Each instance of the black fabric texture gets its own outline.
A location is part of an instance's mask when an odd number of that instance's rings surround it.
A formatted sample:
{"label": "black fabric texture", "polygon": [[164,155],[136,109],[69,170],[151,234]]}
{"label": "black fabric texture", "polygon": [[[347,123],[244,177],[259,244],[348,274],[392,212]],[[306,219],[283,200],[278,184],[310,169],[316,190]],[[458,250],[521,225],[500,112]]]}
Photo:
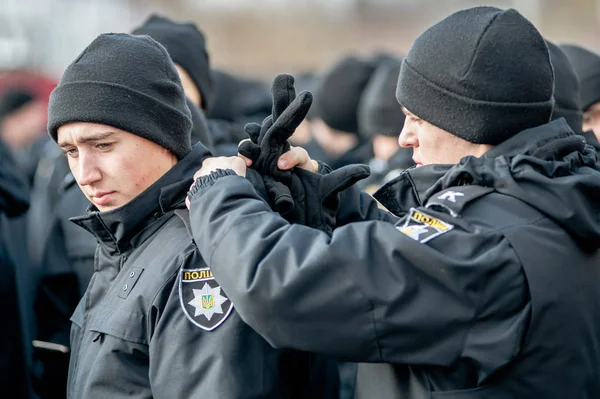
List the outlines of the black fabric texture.
{"label": "black fabric texture", "polygon": [[201,94],[201,105],[204,110],[208,110],[213,99],[213,82],[210,67],[210,59],[206,47],[206,40],[202,31],[194,24],[190,22],[183,23],[174,21],[162,15],[152,14],[143,24],[133,30],[132,34],[150,36],[166,48],[174,63],[182,67],[190,76]]}
{"label": "black fabric texture", "polygon": [[582,130],[583,116],[580,98],[580,86],[575,72],[568,58],[562,50],[555,44],[547,40],[548,47],[551,61],[554,69],[555,81],[554,97],[555,103],[552,116],[552,120],[564,117],[571,128],[576,134],[581,134]]}
{"label": "black fabric texture", "polygon": [[526,129],[548,123],[553,107],[553,96],[554,76],[545,41],[533,25],[514,9],[502,10],[491,7],[476,7],[454,13],[431,27],[417,38],[402,63],[396,94],[398,101],[411,112],[424,120],[469,142],[495,145]]}
{"label": "black fabric texture", "polygon": [[324,175],[297,168],[294,172],[289,186],[294,200],[294,208],[284,217],[291,223],[296,223],[318,229],[331,234],[336,225],[336,216],[339,208],[340,198],[340,193],[353,185],[357,182],[368,177],[370,173],[369,166],[357,164],[342,167]]}
{"label": "black fabric texture", "polygon": [[187,105],[180,79],[168,53],[163,46],[148,36],[124,34],[102,34],[95,39],[68,67],[50,97],[48,116],[48,130],[51,137],[56,141],[58,127],[73,122],[89,122],[109,125],[152,141],[169,150],[180,160],[191,150],[191,135],[192,125],[191,114]]}
{"label": "black fabric texture", "polygon": [[577,75],[580,85],[580,91],[582,111],[586,110],[592,105],[600,101],[600,55],[578,45],[566,44],[559,45],[569,59]]}

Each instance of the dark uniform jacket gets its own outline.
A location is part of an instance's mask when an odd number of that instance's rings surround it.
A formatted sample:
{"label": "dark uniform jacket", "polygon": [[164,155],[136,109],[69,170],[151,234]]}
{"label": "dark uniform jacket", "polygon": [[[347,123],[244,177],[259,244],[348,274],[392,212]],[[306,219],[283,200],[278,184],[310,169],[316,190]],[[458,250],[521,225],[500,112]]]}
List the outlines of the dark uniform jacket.
{"label": "dark uniform jacket", "polygon": [[237,176],[225,176],[192,197],[191,227],[199,249],[245,321],[274,345],[318,352],[359,362],[356,398],[600,398],[600,199],[600,177],[596,153],[561,120],[522,132],[491,150],[482,158],[467,157],[455,166],[432,165],[409,170],[387,185],[375,196],[401,219],[386,216],[363,195],[352,202],[345,197],[338,228],[330,235],[303,226],[288,224],[256,196],[250,183]]}
{"label": "dark uniform jacket", "polygon": [[95,272],[85,293],[72,317],[71,348],[68,388],[68,398],[108,398],[281,398],[302,397],[303,373],[308,376],[308,369],[299,352],[276,350],[241,320],[198,252],[184,224],[185,212],[179,217],[177,213],[185,209],[184,200],[194,173],[208,154],[204,147],[196,145],[190,153],[148,189],[123,207],[109,212],[93,212],[72,221],[92,232],[99,241],[95,259]]}
{"label": "dark uniform jacket", "polygon": [[30,271],[26,256],[25,239],[25,221],[23,217],[29,207],[29,187],[24,175],[18,170],[16,163],[7,146],[0,139],[0,313],[2,317],[2,327],[0,331],[0,392],[15,398],[32,398],[33,393],[30,379],[31,363],[31,346],[32,332],[28,323],[31,312],[28,292],[31,288]]}

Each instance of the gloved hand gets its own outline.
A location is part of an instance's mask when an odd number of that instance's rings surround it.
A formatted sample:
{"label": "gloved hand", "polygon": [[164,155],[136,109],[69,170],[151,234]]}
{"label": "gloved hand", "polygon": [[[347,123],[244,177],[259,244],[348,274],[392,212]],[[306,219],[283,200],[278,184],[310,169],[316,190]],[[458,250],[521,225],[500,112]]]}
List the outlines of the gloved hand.
{"label": "gloved hand", "polygon": [[290,150],[290,145],[288,141],[298,126],[305,118],[312,103],[312,93],[303,90],[297,97],[294,86],[294,79],[291,75],[281,74],[275,77],[271,88],[273,103],[272,114],[265,119],[262,124],[253,123],[245,125],[245,129],[250,139],[241,142],[238,149],[239,153],[252,160],[252,168],[256,169],[263,177],[267,191],[275,210],[284,215],[291,211],[295,205],[288,186],[291,181],[292,171],[288,170],[284,171],[277,168],[277,161],[282,154]]}
{"label": "gloved hand", "polygon": [[289,222],[302,224],[329,233],[335,228],[336,216],[339,205],[340,192],[348,188],[354,184],[370,175],[369,166],[357,164],[355,165],[348,165],[324,175],[297,168],[293,172],[291,177],[290,190],[294,199],[294,209],[284,216]]}

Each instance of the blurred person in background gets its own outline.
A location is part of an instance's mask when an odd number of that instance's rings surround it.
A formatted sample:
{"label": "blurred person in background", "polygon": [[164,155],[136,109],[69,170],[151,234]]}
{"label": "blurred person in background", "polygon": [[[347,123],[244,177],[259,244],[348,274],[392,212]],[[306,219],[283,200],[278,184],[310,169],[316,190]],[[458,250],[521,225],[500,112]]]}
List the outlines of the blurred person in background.
{"label": "blurred person in background", "polygon": [[555,104],[553,109],[552,120],[564,117],[574,133],[584,136],[587,143],[593,146],[597,151],[600,150],[600,144],[593,131],[589,130],[584,132],[583,127],[583,115],[581,103],[581,94],[580,85],[575,71],[571,63],[563,50],[557,45],[550,41],[546,40],[549,50],[550,58],[554,69],[555,79],[555,87],[554,94]]}
{"label": "blurred person in background", "polygon": [[359,133],[358,112],[360,97],[368,83],[376,67],[376,63],[369,59],[349,55],[343,57],[325,72],[314,91],[315,102],[313,106],[317,117],[310,123],[313,139],[304,146],[313,159],[317,159],[328,165],[334,170],[346,165],[358,163],[367,163],[372,156],[372,147],[370,142]]}
{"label": "blurred person in background", "polygon": [[562,44],[560,46],[569,59],[575,71],[579,81],[581,94],[581,105],[583,113],[583,132],[593,131],[597,139],[600,140],[600,55],[580,46],[572,44]]}
{"label": "blurred person in background", "polygon": [[372,194],[384,184],[396,177],[404,170],[415,165],[412,159],[412,150],[408,148],[400,148],[398,141],[398,137],[404,125],[405,116],[398,104],[395,93],[401,62],[397,59],[387,59],[378,66],[363,93],[360,100],[358,116],[359,129],[364,136],[371,137],[374,156],[369,162],[371,174],[367,179],[360,181],[357,185],[367,192]]}
{"label": "blurred person in background", "polygon": [[11,397],[22,399],[29,399],[34,397],[32,388],[31,373],[32,364],[31,357],[31,348],[32,332],[27,319],[31,316],[29,308],[31,304],[27,297],[31,279],[23,245],[24,240],[20,233],[21,229],[15,229],[16,224],[22,223],[22,216],[27,210],[29,203],[29,188],[26,180],[19,170],[7,145],[0,138],[0,268],[2,275],[0,279],[0,309],[3,319],[3,324],[0,334],[0,392]]}
{"label": "blurred person in background", "polygon": [[[244,320],[276,347],[299,348],[359,362],[356,398],[600,398],[600,227],[597,194],[600,189],[600,174],[596,151],[572,131],[564,119],[550,121],[554,103],[554,75],[547,44],[537,29],[517,11],[482,6],[456,12],[433,25],[417,38],[402,63],[395,95],[407,118],[399,138],[401,146],[412,148],[416,168],[408,169],[373,195],[393,214],[380,210],[365,193],[357,197],[348,190],[337,198],[321,194],[320,187],[336,173],[317,174],[317,165],[297,146],[261,170],[264,176],[282,161],[292,168],[291,196],[305,195],[313,201],[293,203],[302,208],[292,213],[310,221],[327,212],[335,230],[331,232],[292,223],[271,210],[244,178],[248,164],[261,166],[259,162],[224,157],[206,159],[189,194],[190,222],[195,242]],[[292,102],[287,113],[298,114],[310,103]]]}
{"label": "blurred person in background", "polygon": [[39,98],[35,90],[24,86],[9,86],[4,88],[0,96],[0,136],[10,149],[17,164],[24,174],[30,184],[32,183],[39,162],[49,150],[55,152],[55,148],[49,140],[45,132],[47,106],[46,102]]}

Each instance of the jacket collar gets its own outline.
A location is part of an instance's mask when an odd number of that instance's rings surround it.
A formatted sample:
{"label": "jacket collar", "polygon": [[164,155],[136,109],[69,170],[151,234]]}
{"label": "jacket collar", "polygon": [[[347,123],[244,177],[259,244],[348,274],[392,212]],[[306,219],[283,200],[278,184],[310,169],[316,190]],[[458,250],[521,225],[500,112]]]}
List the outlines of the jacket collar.
{"label": "jacket collar", "polygon": [[[470,156],[463,158],[458,165],[428,165],[407,169],[401,175],[387,183],[374,193],[374,197],[391,212],[398,216],[402,216],[412,207],[423,206],[429,198],[438,192],[450,187],[475,183],[464,172],[465,168],[471,170],[475,168],[485,169],[484,164],[493,163],[496,158],[512,158],[519,155],[530,155],[539,148],[553,140],[564,138],[574,135],[563,117],[548,124],[525,130],[493,148],[480,158]],[[485,186],[485,179],[476,183]]]}
{"label": "jacket collar", "polygon": [[172,210],[183,207],[186,193],[192,183],[193,175],[202,164],[203,160],[212,154],[201,144],[197,143],[192,149],[188,155],[182,159],[172,168],[147,189],[131,201],[119,208],[110,211],[100,212],[93,206],[88,207],[88,214],[69,219],[74,223],[84,228],[93,234],[101,244],[107,247],[113,252],[122,253],[128,250],[132,245],[132,240],[136,235],[163,215]]}

